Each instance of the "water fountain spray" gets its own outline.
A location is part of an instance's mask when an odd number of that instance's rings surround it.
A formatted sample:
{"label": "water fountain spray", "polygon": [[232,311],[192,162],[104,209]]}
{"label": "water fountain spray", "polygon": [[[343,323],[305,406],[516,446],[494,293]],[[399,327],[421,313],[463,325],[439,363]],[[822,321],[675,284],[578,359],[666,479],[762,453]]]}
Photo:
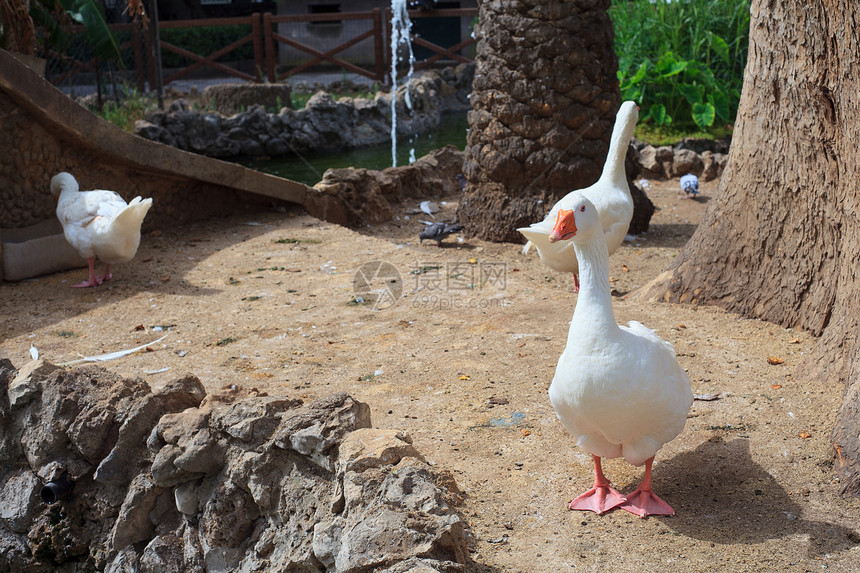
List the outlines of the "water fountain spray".
{"label": "water fountain spray", "polygon": [[408,60],[409,66],[406,78],[406,88],[404,100],[407,108],[412,109],[409,91],[409,82],[413,73],[414,58],[410,38],[412,24],[408,14],[408,0],[391,0],[391,9],[392,13],[390,46],[391,52],[391,130],[392,152],[392,168],[397,166],[397,129],[396,106],[397,72],[397,65],[399,61],[399,49],[401,45],[405,44],[408,50]]}

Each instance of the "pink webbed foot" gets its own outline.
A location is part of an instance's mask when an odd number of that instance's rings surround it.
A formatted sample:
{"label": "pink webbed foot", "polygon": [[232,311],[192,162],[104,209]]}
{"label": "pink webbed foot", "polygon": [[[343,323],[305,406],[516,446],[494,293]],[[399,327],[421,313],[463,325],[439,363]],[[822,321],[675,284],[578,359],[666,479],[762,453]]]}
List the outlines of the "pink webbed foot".
{"label": "pink webbed foot", "polygon": [[651,483],[651,470],[654,458],[652,457],[645,462],[645,473],[642,481],[637,488],[631,494],[627,495],[627,501],[622,504],[621,508],[640,517],[646,517],[649,515],[674,515],[675,513],[671,506],[653,493]]}
{"label": "pink webbed foot", "polygon": [[88,280],[82,282],[78,284],[72,285],[71,284],[72,288],[84,288],[96,286],[102,284],[102,278],[96,278],[94,270],[94,258],[89,258],[88,261],[89,273]]}
{"label": "pink webbed foot", "polygon": [[640,487],[633,492],[627,495],[627,499],[620,507],[624,510],[643,518],[649,515],[666,515],[670,516],[675,514],[673,508],[650,490],[644,490]]}
{"label": "pink webbed foot", "polygon": [[596,486],[575,498],[569,505],[569,510],[575,510],[592,511],[598,514],[607,512],[625,503],[627,498],[608,485]]}
{"label": "pink webbed foot", "polygon": [[592,455],[594,465],[595,477],[594,486],[589,490],[575,498],[569,505],[569,510],[577,510],[592,511],[599,514],[607,512],[625,502],[627,498],[611,487],[609,480],[606,479],[602,471],[601,460],[599,456]]}

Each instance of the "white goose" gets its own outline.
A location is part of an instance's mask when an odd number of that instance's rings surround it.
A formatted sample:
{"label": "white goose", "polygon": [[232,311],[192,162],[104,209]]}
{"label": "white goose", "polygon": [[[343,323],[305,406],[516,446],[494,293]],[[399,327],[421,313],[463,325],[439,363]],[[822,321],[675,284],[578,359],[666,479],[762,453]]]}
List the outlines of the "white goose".
{"label": "white goose", "polygon": [[548,239],[560,209],[570,210],[575,192],[584,194],[597,208],[608,246],[609,255],[619,248],[625,238],[633,213],[633,202],[625,172],[624,161],[638,118],[638,108],[634,101],[625,101],[618,110],[611,138],[610,146],[601,176],[592,186],[569,193],[554,205],[543,221],[518,229],[528,240],[522,252],[527,253],[531,245],[535,246],[543,263],[556,271],[573,273],[575,284],[578,291],[579,283],[577,275],[579,266],[572,245],[566,242],[552,244]]}
{"label": "white goose", "polygon": [[[547,239],[551,242],[570,240],[580,264],[581,288],[571,323],[566,347],[561,356],[549,392],[550,399],[557,416],[583,449],[592,454],[595,471],[595,486],[572,501],[569,508],[603,513],[617,506],[643,517],[651,514],[674,515],[672,508],[651,491],[651,466],[657,451],[683,430],[692,401],[691,383],[676,358],[672,345],[638,322],[632,321],[625,327],[615,323],[609,284],[607,243],[596,206],[579,191],[569,200],[570,210],[563,209],[558,212],[557,223]],[[613,458],[622,457],[635,466],[645,465],[644,478],[636,490],[625,496],[614,490],[602,473],[601,462],[602,457]]]}
{"label": "white goose", "polygon": [[[73,287],[89,287],[98,285],[112,278],[109,265],[130,261],[137,252],[140,240],[140,226],[152,203],[152,199],[137,197],[127,204],[118,193],[106,190],[79,191],[79,185],[71,174],[62,171],[51,179],[51,193],[58,201],[56,213],[63,227],[65,238],[83,257],[88,259],[89,279]],[[95,277],[94,266],[95,256],[106,264],[105,274],[100,277]]]}

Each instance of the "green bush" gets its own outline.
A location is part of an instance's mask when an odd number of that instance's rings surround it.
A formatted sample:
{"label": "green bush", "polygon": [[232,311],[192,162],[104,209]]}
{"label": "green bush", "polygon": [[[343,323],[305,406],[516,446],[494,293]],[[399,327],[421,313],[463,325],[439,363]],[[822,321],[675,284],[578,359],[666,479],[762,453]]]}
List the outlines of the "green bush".
{"label": "green bush", "polygon": [[642,109],[641,119],[659,126],[710,128],[717,122],[731,123],[736,115],[747,57],[750,13],[750,0],[613,0],[610,12],[616,34],[615,47],[619,60],[619,79],[622,99],[637,101]]}

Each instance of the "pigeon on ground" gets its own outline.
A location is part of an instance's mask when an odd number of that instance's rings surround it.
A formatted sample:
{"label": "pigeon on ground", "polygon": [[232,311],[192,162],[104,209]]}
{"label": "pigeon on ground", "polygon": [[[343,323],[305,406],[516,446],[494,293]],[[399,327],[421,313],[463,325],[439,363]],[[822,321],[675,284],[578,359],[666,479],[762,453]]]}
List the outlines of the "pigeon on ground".
{"label": "pigeon on ground", "polygon": [[681,188],[689,199],[695,198],[699,191],[699,181],[695,174],[688,174],[680,177],[680,184]]}
{"label": "pigeon on ground", "polygon": [[436,247],[441,247],[441,241],[451,234],[459,232],[463,230],[463,226],[458,224],[439,222],[429,224],[420,234],[419,237],[421,242],[426,239],[429,240],[435,240],[437,243]]}

